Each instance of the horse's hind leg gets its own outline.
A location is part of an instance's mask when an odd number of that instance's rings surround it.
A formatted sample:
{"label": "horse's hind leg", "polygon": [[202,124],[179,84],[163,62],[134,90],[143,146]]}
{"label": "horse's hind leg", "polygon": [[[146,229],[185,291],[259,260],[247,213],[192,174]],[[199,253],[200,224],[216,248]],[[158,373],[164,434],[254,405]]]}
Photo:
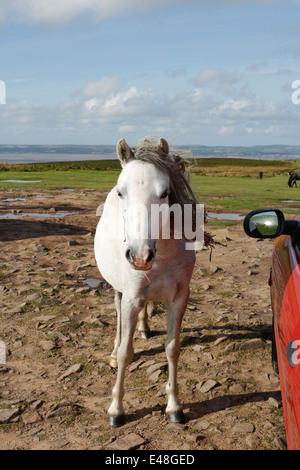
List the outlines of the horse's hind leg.
{"label": "horse's hind leg", "polygon": [[147,303],[144,307],[140,312],[138,316],[138,323],[137,327],[138,331],[140,334],[141,338],[146,339],[150,338],[150,328],[148,322],[148,312],[150,312],[151,314],[152,303]]}
{"label": "horse's hind leg", "polygon": [[121,338],[121,303],[122,295],[119,291],[115,291],[115,303],[117,315],[117,330],[115,339],[114,344],[114,348],[111,354],[110,362],[110,366],[116,368],[117,366],[117,351],[120,344]]}

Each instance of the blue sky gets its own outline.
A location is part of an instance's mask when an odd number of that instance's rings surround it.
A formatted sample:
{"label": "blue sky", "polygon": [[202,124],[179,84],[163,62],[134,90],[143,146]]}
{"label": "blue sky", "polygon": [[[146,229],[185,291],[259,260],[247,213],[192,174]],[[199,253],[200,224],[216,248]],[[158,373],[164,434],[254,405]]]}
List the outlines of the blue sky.
{"label": "blue sky", "polygon": [[300,145],[300,106],[292,103],[292,82],[300,79],[299,61],[300,49],[299,0],[262,0],[258,1],[234,0],[154,0],[147,2],[140,0],[63,0],[56,1],[26,0],[0,0],[0,79],[6,83],[6,104],[0,104],[0,143],[11,144],[114,144],[122,136],[131,144],[146,135],[163,136],[176,144],[231,145],[285,144]]}

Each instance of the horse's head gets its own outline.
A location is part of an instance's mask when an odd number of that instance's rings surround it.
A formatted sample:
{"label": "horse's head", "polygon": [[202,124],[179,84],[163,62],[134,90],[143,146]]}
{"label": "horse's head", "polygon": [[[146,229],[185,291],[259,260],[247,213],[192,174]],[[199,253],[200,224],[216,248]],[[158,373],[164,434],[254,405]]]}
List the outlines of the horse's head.
{"label": "horse's head", "polygon": [[[132,267],[136,269],[145,271],[151,269],[156,252],[156,243],[161,227],[154,227],[155,223],[159,225],[163,224],[166,219],[163,212],[168,212],[169,202],[168,198],[170,190],[170,184],[168,174],[160,169],[154,164],[149,162],[146,157],[142,159],[138,157],[138,151],[147,154],[147,149],[140,148],[135,151],[128,146],[123,138],[117,143],[117,154],[123,168],[118,180],[116,189],[119,199],[121,213],[124,220],[124,237],[127,245],[125,255]],[[153,153],[157,152],[161,157],[168,158],[169,152],[169,147],[166,140],[160,139],[157,147],[148,150]],[[151,217],[151,210],[154,204],[161,210],[162,216],[153,221],[153,217]]]}

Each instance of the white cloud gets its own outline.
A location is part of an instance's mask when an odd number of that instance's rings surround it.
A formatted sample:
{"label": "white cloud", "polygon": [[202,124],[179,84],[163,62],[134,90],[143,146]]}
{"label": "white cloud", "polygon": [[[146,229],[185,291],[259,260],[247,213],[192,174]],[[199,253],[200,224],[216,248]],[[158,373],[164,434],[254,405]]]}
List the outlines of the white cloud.
{"label": "white cloud", "polygon": [[10,141],[15,138],[27,143],[58,143],[62,142],[87,143],[113,143],[119,138],[129,134],[131,140],[135,141],[147,134],[160,135],[169,138],[178,135],[186,134],[185,140],[194,143],[218,144],[220,138],[231,144],[281,143],[277,139],[297,136],[300,106],[293,106],[290,99],[282,102],[263,98],[259,95],[240,97],[233,96],[228,99],[210,94],[200,88],[190,89],[173,95],[158,93],[151,89],[142,89],[133,85],[124,89],[117,77],[106,77],[96,82],[90,82],[70,100],[53,107],[38,105],[28,101],[10,102],[0,107],[0,136],[2,141],[8,141],[5,136],[11,135]]}
{"label": "white cloud", "polygon": [[[81,15],[89,15],[93,21],[99,21],[106,18],[119,16],[125,14],[144,14],[169,6],[173,7],[175,3],[182,4],[195,2],[197,0],[154,0],[150,1],[134,0],[33,0],[0,0],[0,22],[13,22],[43,24],[54,26],[60,26],[71,22]],[[256,3],[261,4],[275,3],[278,0],[256,0]],[[225,0],[229,4],[245,3],[248,0]],[[218,0],[213,0],[215,4],[225,3]],[[208,3],[208,0],[201,0],[202,3]],[[299,0],[294,1],[299,3]]]}
{"label": "white cloud", "polygon": [[0,0],[0,21],[27,23],[46,24],[52,26],[57,26],[69,23],[81,15],[90,15],[92,19],[98,21],[105,18],[117,16],[124,14],[133,13],[143,14],[153,10],[177,3],[185,3],[186,0],[153,0],[149,2],[138,0],[46,0]]}
{"label": "white cloud", "polygon": [[117,77],[104,77],[100,79],[88,82],[87,84],[79,93],[82,97],[87,98],[95,98],[93,97],[101,98],[105,97],[110,94],[120,90],[121,88],[121,80]]}

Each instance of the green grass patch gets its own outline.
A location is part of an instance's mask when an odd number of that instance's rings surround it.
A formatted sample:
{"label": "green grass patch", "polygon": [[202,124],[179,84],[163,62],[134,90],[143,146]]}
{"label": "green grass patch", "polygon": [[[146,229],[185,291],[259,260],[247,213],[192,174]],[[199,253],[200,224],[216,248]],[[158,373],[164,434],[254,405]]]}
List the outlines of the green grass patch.
{"label": "green grass patch", "polygon": [[[299,212],[300,194],[296,188],[288,188],[287,182],[288,178],[287,171],[300,166],[297,161],[288,161],[274,160],[270,161],[243,159],[196,159],[197,166],[191,168],[191,185],[200,203],[205,204],[207,211],[247,211],[258,208],[269,207],[286,207],[287,203],[281,201],[292,199],[298,202],[287,204],[294,209],[289,210],[290,214],[294,210]],[[47,163],[20,165],[0,165],[0,188],[26,188],[30,189],[41,188],[47,190],[51,190],[59,188],[76,188],[106,192],[110,190],[116,183],[121,170],[119,160],[101,160],[95,161]],[[5,182],[5,180],[42,181],[34,183],[17,183]],[[258,171],[264,171],[264,178],[259,180]],[[213,222],[219,225],[229,222]]]}

